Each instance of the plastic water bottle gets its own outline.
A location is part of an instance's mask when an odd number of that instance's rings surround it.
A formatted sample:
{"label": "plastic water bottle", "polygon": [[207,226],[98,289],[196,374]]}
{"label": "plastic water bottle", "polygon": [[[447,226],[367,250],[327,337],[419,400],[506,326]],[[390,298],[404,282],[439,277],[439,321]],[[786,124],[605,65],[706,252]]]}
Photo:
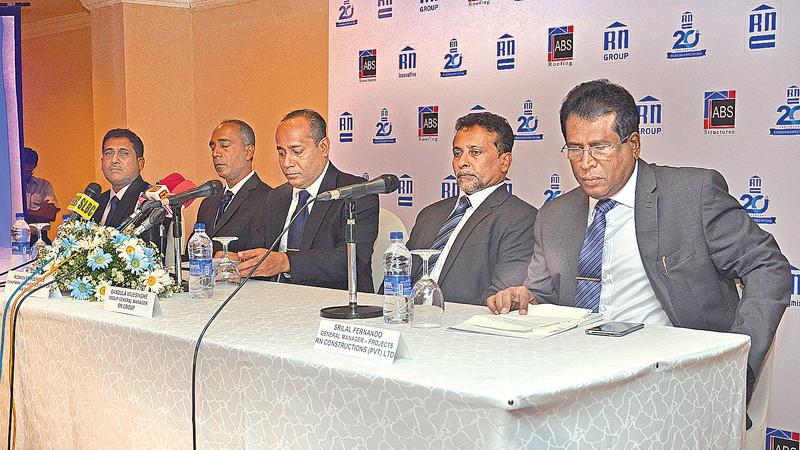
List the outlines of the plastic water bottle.
{"label": "plastic water bottle", "polygon": [[411,278],[412,263],[411,254],[404,244],[402,232],[390,232],[390,244],[383,257],[384,273],[384,299],[383,316],[386,323],[393,324],[409,324],[413,315],[413,306],[411,302],[412,291]]}
{"label": "plastic water bottle", "polygon": [[58,226],[56,234],[57,235],[60,233],[64,226],[68,221],[71,215],[72,214],[65,214],[63,215],[62,216],[62,223]]}
{"label": "plastic water bottle", "polygon": [[12,223],[11,234],[12,252],[11,263],[12,267],[27,262],[30,257],[30,228],[24,218],[24,213],[17,213],[13,225]]}
{"label": "plastic water bottle", "polygon": [[190,272],[189,277],[189,290],[190,294],[193,299],[209,299],[213,298],[214,280],[212,263],[213,249],[212,241],[205,231],[206,228],[204,223],[197,223],[194,228],[194,233],[188,243],[188,251]]}

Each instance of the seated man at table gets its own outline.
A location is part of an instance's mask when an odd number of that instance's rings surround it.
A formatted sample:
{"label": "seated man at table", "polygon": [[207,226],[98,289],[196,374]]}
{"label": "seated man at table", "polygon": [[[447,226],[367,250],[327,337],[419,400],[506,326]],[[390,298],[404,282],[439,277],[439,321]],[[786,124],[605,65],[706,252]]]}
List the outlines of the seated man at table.
{"label": "seated man at table", "polygon": [[[269,192],[265,199],[265,213],[260,221],[254,221],[250,236],[250,250],[238,252],[239,268],[243,275],[253,267],[296,213],[297,208],[319,193],[364,181],[363,178],[339,171],[329,160],[330,141],[326,134],[326,123],[320,114],[310,109],[292,111],[283,118],[276,130],[276,141],[279,165],[288,182]],[[256,271],[254,276],[275,277],[276,281],[340,289],[348,289],[347,255],[345,237],[345,200],[337,200],[329,202],[312,203],[301,211],[287,233],[283,235],[278,248],[272,252]],[[377,235],[379,206],[377,194],[355,200],[357,224],[357,285],[359,291],[372,292],[371,256]]]}
{"label": "seated man at table", "polygon": [[[604,79],[577,85],[565,98],[560,113],[562,132],[567,144],[562,149],[580,186],[543,206],[535,224],[535,246],[524,285],[507,289],[488,299],[487,305],[494,313],[505,313],[517,308],[525,315],[529,303],[552,303],[603,311],[613,320],[745,334],[752,337],[747,370],[748,397],[790,297],[790,267],[772,235],[758,227],[729,192],[724,178],[715,170],[685,167],[656,166],[640,159],[639,117],[634,99],[627,90]],[[742,297],[737,293],[736,280],[743,284]]]}
{"label": "seated man at table", "polygon": [[[504,181],[511,165],[514,140],[513,131],[505,118],[488,112],[469,114],[457,120],[452,148],[453,156],[452,164],[462,195],[444,199],[426,207],[418,215],[407,245],[409,249],[437,249],[443,252],[430,258],[431,277],[441,286],[446,301],[484,305],[487,297],[505,288],[518,285],[523,282],[533,249],[533,230],[537,209],[507,191]],[[422,274],[421,260],[415,256],[412,277],[415,282]]]}
{"label": "seated man at table", "polygon": [[[203,199],[198,211],[197,222],[205,224],[209,237],[239,237],[229,244],[229,251],[236,252],[246,249],[246,244],[249,240],[247,233],[250,224],[255,217],[265,215],[263,199],[272,188],[260,180],[253,168],[253,160],[255,152],[255,135],[252,127],[244,121],[233,119],[222,121],[213,131],[209,143],[211,157],[217,174],[226,181],[226,188],[223,193]],[[214,241],[214,252],[221,252],[221,243]]]}

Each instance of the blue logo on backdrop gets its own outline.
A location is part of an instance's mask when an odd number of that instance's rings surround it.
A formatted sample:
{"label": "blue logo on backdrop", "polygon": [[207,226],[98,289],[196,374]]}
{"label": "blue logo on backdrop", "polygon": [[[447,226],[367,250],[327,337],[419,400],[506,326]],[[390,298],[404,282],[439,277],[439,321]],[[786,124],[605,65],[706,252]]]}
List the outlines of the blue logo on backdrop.
{"label": "blue logo on backdrop", "polygon": [[376,49],[370,49],[368,50],[363,50],[359,51],[358,68],[359,82],[368,82],[375,81],[377,73],[377,53]]}
{"label": "blue logo on backdrop", "polygon": [[392,4],[392,0],[377,0],[377,8],[378,6],[377,13],[378,19],[392,18],[393,9]]}
{"label": "blue logo on backdrop", "polygon": [[477,104],[471,108],[470,109],[468,113],[476,113],[485,112],[488,110],[479,104]]}
{"label": "blue logo on backdrop", "polygon": [[511,179],[507,177],[505,177],[504,180],[504,184],[506,189],[509,194],[513,194],[513,188]]}
{"label": "blue logo on backdrop", "polygon": [[416,71],[417,65],[417,54],[414,48],[410,46],[406,46],[400,51],[398,59],[398,78],[415,78],[417,75]]}
{"label": "blue logo on backdrop", "polygon": [[354,19],[354,7],[351,3],[351,0],[343,0],[341,5],[338,10],[339,12],[339,17],[336,23],[336,27],[343,27],[355,25],[357,24],[357,19]]}
{"label": "blue logo on backdrop", "polygon": [[706,56],[706,49],[701,49],[697,48],[699,44],[701,34],[699,30],[694,28],[693,21],[693,15],[691,11],[687,11],[682,14],[681,23],[681,28],[673,33],[673,37],[675,41],[672,47],[673,51],[667,53],[667,59],[675,59],[697,57],[702,57]]}
{"label": "blue logo on backdrop", "polygon": [[549,188],[544,191],[543,193],[545,197],[545,204],[553,200],[557,197],[562,193],[560,185],[560,178],[559,174],[555,173],[550,176],[550,183]]}
{"label": "blue logo on backdrop", "polygon": [[[766,430],[766,443],[765,447],[770,450],[798,450],[800,447],[800,433],[767,427]],[[798,306],[796,305],[790,305],[791,306]]]}
{"label": "blue logo on backdrop", "polygon": [[352,114],[346,111],[340,115],[339,120],[339,142],[344,143],[349,143],[353,142],[353,123],[354,123]]}
{"label": "blue logo on backdrop", "polygon": [[776,122],[776,127],[770,129],[770,135],[800,135],[800,87],[793,85],[788,87],[786,93],[787,97],[786,104],[778,107],[777,111],[780,115]]}
{"label": "blue logo on backdrop", "polygon": [[438,105],[433,105],[431,106],[424,106],[418,107],[418,137],[419,141],[432,142],[438,142]]}
{"label": "blue logo on backdrop", "polygon": [[444,199],[460,195],[460,188],[457,181],[455,175],[449,175],[443,179],[441,185],[441,199]]}
{"label": "blue logo on backdrop", "polygon": [[777,44],[778,20],[778,8],[765,3],[753,9],[748,16],[748,48],[752,50],[775,48]]}
{"label": "blue logo on backdrop", "polygon": [[400,184],[399,184],[397,201],[399,207],[413,207],[413,180],[411,176],[407,174],[403,174],[403,175],[399,177]]}
{"label": "blue logo on backdrop", "polygon": [[503,34],[498,40],[496,46],[497,66],[497,70],[513,70],[515,67],[515,41],[514,37],[508,34]]}
{"label": "blue logo on backdrop", "polygon": [[607,27],[603,34],[603,48],[604,50],[603,61],[621,61],[629,58],[629,30],[628,26],[618,21],[615,21]]}
{"label": "blue logo on backdrop", "polygon": [[445,65],[444,63],[443,71],[439,73],[441,77],[449,77],[464,76],[468,73],[466,69],[460,69],[463,63],[463,55],[458,52],[458,45],[457,40],[454,38],[450,40],[450,51],[444,55]]}
{"label": "blue logo on backdrop", "polygon": [[662,131],[662,105],[660,100],[651,95],[647,95],[639,100],[637,107],[640,119],[640,124],[639,133],[642,135],[659,135]]}
{"label": "blue logo on backdrop", "polygon": [[538,116],[533,115],[533,110],[534,106],[532,101],[529,99],[523,103],[523,114],[519,116],[517,120],[520,124],[517,129],[517,133],[514,135],[514,139],[526,141],[531,140],[543,140],[543,133],[536,133],[539,125],[539,121]]}
{"label": "blue logo on backdrop", "polygon": [[757,224],[776,224],[776,216],[769,217],[765,214],[769,207],[769,197],[763,194],[762,178],[754,174],[749,180],[749,191],[741,196],[740,199],[743,208]]}
{"label": "blue logo on backdrop", "polygon": [[376,136],[373,140],[373,144],[392,144],[396,143],[396,138],[392,137],[392,124],[389,120],[388,108],[382,108],[380,114],[380,120],[376,124]]}
{"label": "blue logo on backdrop", "polygon": [[790,305],[795,307],[800,306],[800,269],[792,265],[791,266],[791,294]]}
{"label": "blue logo on backdrop", "polygon": [[420,13],[432,12],[437,10],[438,8],[438,0],[419,0],[420,5],[421,5],[419,9]]}

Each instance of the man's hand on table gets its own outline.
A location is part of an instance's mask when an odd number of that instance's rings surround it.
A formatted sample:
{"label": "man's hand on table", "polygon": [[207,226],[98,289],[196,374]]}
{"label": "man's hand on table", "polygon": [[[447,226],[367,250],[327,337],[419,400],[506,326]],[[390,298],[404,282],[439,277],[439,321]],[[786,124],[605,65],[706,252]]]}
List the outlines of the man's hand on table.
{"label": "man's hand on table", "polygon": [[[272,252],[253,274],[255,276],[270,277],[282,273],[288,273],[290,270],[290,263],[286,253],[280,252]],[[250,271],[252,267],[256,265],[260,258],[265,254],[267,250],[263,248],[254,249],[238,252],[237,255],[241,261],[237,266],[241,273],[244,274]]]}
{"label": "man's hand on table", "polygon": [[517,286],[502,290],[491,296],[487,300],[487,306],[494,314],[505,314],[517,309],[519,309],[519,314],[523,315],[527,314],[528,304],[538,304],[528,289],[524,286]]}

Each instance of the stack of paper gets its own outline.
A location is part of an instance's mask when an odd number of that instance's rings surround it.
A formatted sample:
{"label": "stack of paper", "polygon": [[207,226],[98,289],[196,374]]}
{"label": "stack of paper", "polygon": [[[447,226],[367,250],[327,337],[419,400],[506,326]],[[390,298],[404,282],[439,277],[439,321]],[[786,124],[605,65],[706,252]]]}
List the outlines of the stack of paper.
{"label": "stack of paper", "polygon": [[588,309],[546,304],[529,305],[528,315],[520,315],[516,313],[502,315],[486,314],[475,315],[460,324],[453,325],[448,329],[478,333],[533,339],[539,339],[581,326],[587,326],[603,320],[601,314],[593,313]]}

